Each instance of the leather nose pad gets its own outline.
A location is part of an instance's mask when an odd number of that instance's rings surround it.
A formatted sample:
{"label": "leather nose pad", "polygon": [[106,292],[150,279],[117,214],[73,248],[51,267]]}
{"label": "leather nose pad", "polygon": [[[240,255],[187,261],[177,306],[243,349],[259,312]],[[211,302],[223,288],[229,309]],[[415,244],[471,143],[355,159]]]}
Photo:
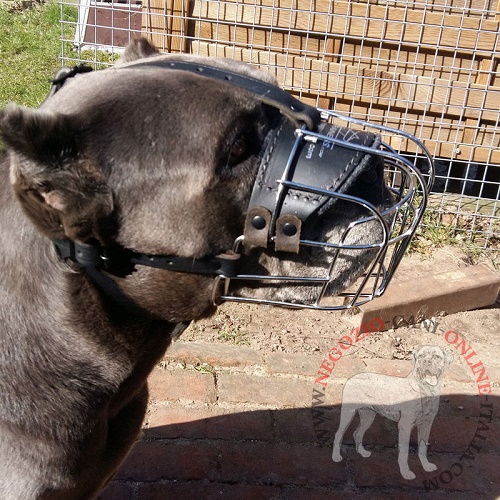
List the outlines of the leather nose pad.
{"label": "leather nose pad", "polygon": [[297,216],[290,214],[283,214],[278,219],[276,223],[276,236],[275,247],[276,251],[282,251],[294,253],[299,253],[300,243],[300,238],[302,226],[302,221]]}

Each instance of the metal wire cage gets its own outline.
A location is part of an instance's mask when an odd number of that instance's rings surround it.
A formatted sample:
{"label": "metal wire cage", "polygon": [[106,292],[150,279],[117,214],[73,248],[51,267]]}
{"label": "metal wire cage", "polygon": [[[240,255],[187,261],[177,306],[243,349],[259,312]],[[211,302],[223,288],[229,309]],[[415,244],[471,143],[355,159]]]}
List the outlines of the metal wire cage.
{"label": "metal wire cage", "polygon": [[[476,247],[495,251],[500,248],[500,79],[497,72],[500,55],[500,0],[490,0],[143,0],[116,2],[80,1],[76,18],[63,3],[61,12],[63,49],[62,57],[64,65],[83,60],[93,61],[97,66],[110,64],[132,37],[145,36],[163,52],[182,52],[231,58],[249,62],[275,74],[281,86],[309,104],[365,121],[406,131],[418,137],[436,160],[436,180],[429,201],[429,215],[423,223],[445,229]],[[425,160],[411,143],[394,136],[387,139],[389,146],[418,163]]]}
{"label": "metal wire cage", "polygon": [[[409,134],[380,125],[374,125],[327,110],[322,110],[322,122],[337,127],[340,132],[328,137],[318,132],[297,129],[295,142],[281,178],[277,181],[282,189],[277,201],[278,207],[286,197],[298,192],[308,195],[318,195],[344,201],[344,210],[351,212],[355,205],[362,208],[365,215],[344,225],[334,238],[324,241],[300,239],[300,247],[320,248],[328,265],[319,274],[303,275],[238,275],[231,277],[219,276],[214,289],[214,301],[252,302],[292,307],[326,310],[344,310],[360,306],[383,294],[403,256],[421,220],[428,201],[428,192],[434,180],[434,163],[429,153],[421,142]],[[391,203],[382,208],[374,206],[365,200],[335,191],[295,182],[289,171],[289,165],[296,164],[302,151],[307,150],[307,143],[330,142],[333,151],[336,147],[346,147],[369,157],[376,156],[384,167],[384,178],[390,192]],[[365,271],[359,279],[345,290],[336,280],[342,282],[343,268],[343,259],[354,260],[363,255],[370,255],[364,266]],[[401,142],[411,142],[413,146],[425,160],[425,175],[415,162],[398,154],[390,145],[388,139],[398,138]],[[342,138],[357,130],[378,134],[383,139],[378,147],[365,147]],[[272,298],[248,297],[241,293],[232,293],[232,285],[236,284],[239,291],[246,283],[260,286],[275,290]],[[307,287],[310,293],[308,301],[291,302],[280,297],[281,286]],[[379,235],[371,241],[360,241],[351,237],[351,232],[361,225],[368,225],[370,233]],[[245,237],[241,236],[235,241],[234,252],[239,255],[245,245]],[[276,242],[277,231],[272,228],[272,242]]]}

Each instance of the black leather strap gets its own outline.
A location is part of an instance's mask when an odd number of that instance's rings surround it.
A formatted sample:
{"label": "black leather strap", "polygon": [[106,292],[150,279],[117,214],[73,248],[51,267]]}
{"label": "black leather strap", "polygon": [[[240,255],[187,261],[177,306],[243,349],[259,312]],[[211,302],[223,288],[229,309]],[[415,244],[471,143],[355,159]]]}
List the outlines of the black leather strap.
{"label": "black leather strap", "polygon": [[142,254],[119,247],[110,248],[89,244],[83,244],[68,240],[52,240],[61,259],[76,262],[85,269],[89,268],[106,271],[116,276],[125,276],[133,272],[136,265],[140,265],[177,272],[189,273],[213,276],[235,277],[236,273],[236,266],[240,256],[236,254],[222,254],[206,259],[193,259],[184,257]]}
{"label": "black leather strap", "polygon": [[221,81],[254,93],[258,99],[276,108],[290,120],[300,129],[304,124],[309,130],[316,130],[321,120],[321,115],[317,108],[305,104],[277,86],[268,83],[242,74],[233,72],[229,70],[200,63],[180,60],[173,60],[151,59],[143,63],[138,63],[127,66],[124,69],[151,67],[156,67],[164,69],[181,70],[209,78]]}
{"label": "black leather strap", "polygon": [[[272,213],[297,215],[303,223],[313,214],[317,212],[328,202],[335,203],[335,198],[289,189],[281,203],[278,199],[279,180],[283,178],[285,166],[289,160],[296,140],[294,124],[284,119],[281,127],[274,132],[268,143],[258,174],[249,205],[250,208],[258,206],[264,207]],[[352,148],[331,142],[318,140],[314,143],[301,140],[295,154],[291,159],[290,169],[287,179],[296,183],[341,193],[344,193],[360,174],[367,169],[374,156]],[[322,123],[319,128],[319,133],[343,141],[377,149],[381,138],[375,134]]]}
{"label": "black leather strap", "polygon": [[58,70],[55,75],[50,89],[45,101],[55,94],[61,88],[68,78],[70,78],[82,73],[87,73],[93,71],[92,67],[85,65],[85,63],[80,63],[82,64],[76,65],[72,68],[67,67],[63,67]]}
{"label": "black leather strap", "polygon": [[[119,248],[110,249],[97,245],[82,244],[68,240],[52,240],[60,257],[63,261],[70,261],[79,264],[88,277],[103,294],[120,306],[125,308],[131,312],[143,315],[149,315],[129,297],[123,293],[119,285],[111,276],[122,277],[134,271],[136,265],[141,265],[163,269],[171,271],[204,275],[231,277],[236,276],[236,267],[240,254],[219,255],[213,258],[202,260],[176,257],[160,256],[150,256]],[[182,323],[183,327],[174,328],[174,334],[179,335],[188,323]]]}

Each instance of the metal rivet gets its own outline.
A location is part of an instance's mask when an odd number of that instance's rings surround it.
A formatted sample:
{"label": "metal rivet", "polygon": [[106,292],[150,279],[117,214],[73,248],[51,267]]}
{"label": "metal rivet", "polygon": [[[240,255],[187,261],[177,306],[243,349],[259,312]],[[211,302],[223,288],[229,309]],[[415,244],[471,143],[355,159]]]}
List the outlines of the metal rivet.
{"label": "metal rivet", "polygon": [[292,223],[284,223],[282,227],[282,233],[285,235],[290,237],[295,235],[297,232],[297,227]]}
{"label": "metal rivet", "polygon": [[266,226],[266,220],[261,216],[257,215],[253,217],[252,221],[252,225],[255,229],[260,230],[264,229]]}

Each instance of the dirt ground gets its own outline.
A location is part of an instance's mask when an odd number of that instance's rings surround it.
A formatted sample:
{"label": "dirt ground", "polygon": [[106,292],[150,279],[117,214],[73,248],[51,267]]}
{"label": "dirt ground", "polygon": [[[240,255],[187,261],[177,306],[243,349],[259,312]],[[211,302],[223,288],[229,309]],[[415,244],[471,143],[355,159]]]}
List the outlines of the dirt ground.
{"label": "dirt ground", "polygon": [[[220,307],[215,315],[210,318],[193,323],[182,336],[183,341],[192,341],[201,340],[213,343],[227,343],[248,346],[257,351],[312,354],[327,352],[334,342],[357,325],[355,316],[333,311],[296,310],[269,306],[226,302]],[[359,358],[380,357],[386,359],[409,359],[414,346],[433,342],[432,324],[426,323],[371,334],[359,347],[362,351],[356,353]],[[461,312],[432,319],[442,328],[453,328],[463,332],[474,332],[474,341],[495,346],[497,353],[500,346],[500,304],[498,299],[496,304],[479,310]],[[404,257],[394,279],[417,279],[430,273],[453,271],[471,265],[470,259],[457,247],[447,246],[436,250],[430,255],[413,254]],[[489,264],[485,258],[484,263]]]}

